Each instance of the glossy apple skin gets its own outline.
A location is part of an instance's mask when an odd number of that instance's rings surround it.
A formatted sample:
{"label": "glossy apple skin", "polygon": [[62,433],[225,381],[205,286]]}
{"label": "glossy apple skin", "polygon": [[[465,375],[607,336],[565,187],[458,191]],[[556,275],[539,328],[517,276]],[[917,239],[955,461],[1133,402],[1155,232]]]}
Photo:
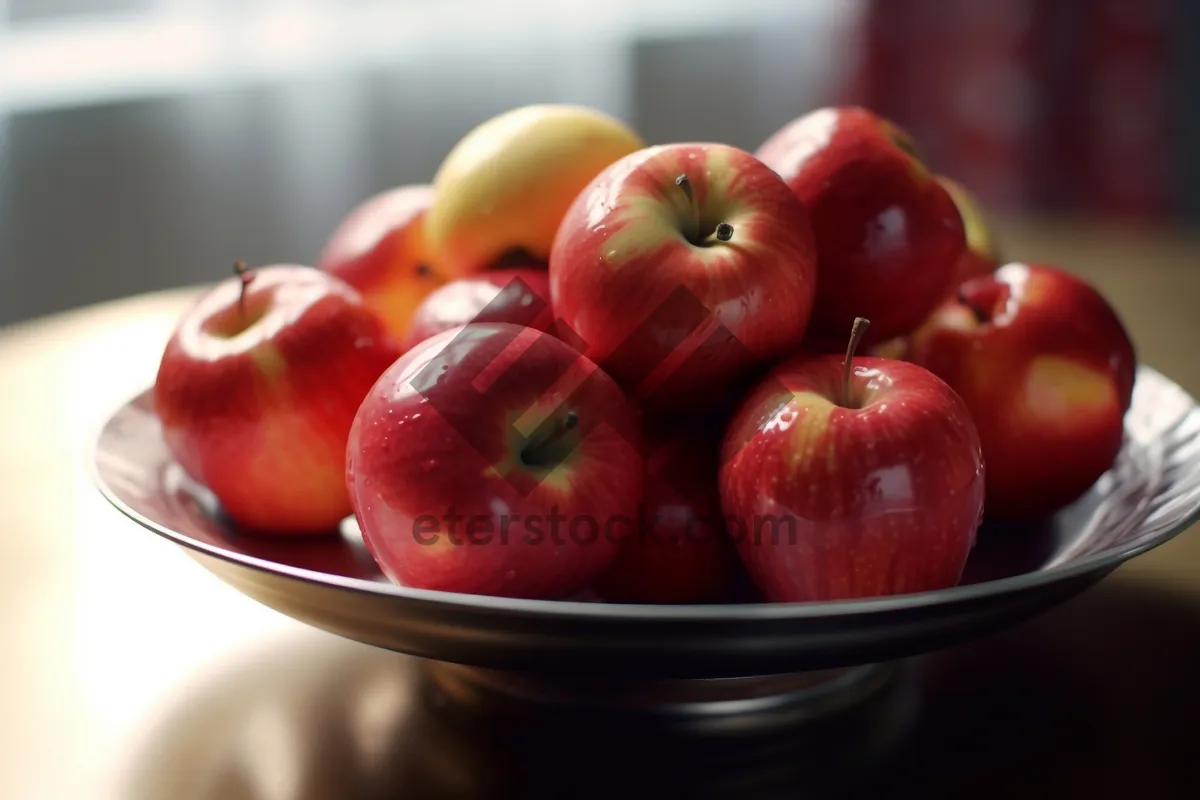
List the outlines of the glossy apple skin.
{"label": "glossy apple skin", "polygon": [[184,314],[164,350],[154,386],[154,400],[167,446],[187,473],[214,493],[226,514],[238,525],[250,531],[273,534],[330,533],[352,511],[343,477],[346,442],[356,411],[373,383],[400,355],[399,344],[350,286],[323,272],[305,266],[273,265],[252,271],[245,298],[245,318],[238,307],[241,279],[234,277],[220,283]]}
{"label": "glossy apple skin", "polygon": [[887,120],[859,107],[836,107],[816,110],[791,122],[767,140],[755,153],[765,164],[776,171],[809,210],[819,256],[820,276],[810,328],[813,336],[843,344],[856,316],[872,320],[863,343],[869,345],[912,332],[953,287],[958,263],[966,247],[963,222],[951,196],[914,154],[906,134]]}
{"label": "glossy apple skin", "polygon": [[732,601],[743,571],[736,552],[724,528],[717,485],[720,437],[677,425],[675,430],[663,430],[657,425],[647,425],[644,447],[645,463],[644,514],[635,535],[628,539],[614,565],[594,586],[596,595],[606,602],[661,604],[702,604]]}
{"label": "glossy apple skin", "polygon": [[912,363],[876,358],[855,358],[852,383],[857,408],[841,407],[840,397],[844,356],[795,357],[776,368],[744,401],[725,432],[719,488],[726,521],[746,568],[766,598],[774,602],[805,602],[867,598],[950,588],[959,582],[983,514],[985,472],[979,437],[963,401],[940,379]]}
{"label": "glossy apple skin", "polygon": [[[577,197],[560,226],[549,264],[551,296],[556,315],[585,343],[585,352],[651,411],[668,408],[674,413],[695,412],[725,387],[767,367],[799,345],[805,333],[817,285],[816,250],[806,210],[777,175],[747,152],[722,144],[696,143],[650,147],[624,158],[604,171]],[[700,245],[689,239],[690,204],[675,179],[687,174],[699,209]],[[732,239],[723,243],[712,233],[721,222],[733,226]]]}
{"label": "glossy apple skin", "polygon": [[[387,577],[398,584],[426,589],[499,596],[553,599],[578,594],[610,566],[632,528],[642,498],[643,462],[640,447],[640,416],[635,405],[607,375],[561,340],[542,332],[506,323],[472,323],[425,339],[393,365],[371,389],[355,420],[347,448],[347,474],[365,543]],[[573,410],[579,425],[568,435],[565,457],[551,468],[529,466],[522,455],[540,420],[560,421]]]}
{"label": "glossy apple skin", "polygon": [[549,279],[545,269],[527,268],[490,271],[449,282],[429,295],[416,310],[402,345],[406,351],[425,339],[443,331],[473,322],[505,322],[545,330],[553,326],[554,320],[550,305]]}
{"label": "glossy apple skin", "polygon": [[988,515],[1023,519],[1050,515],[1081,496],[1113,463],[1123,443],[1124,417],[1131,403],[1137,361],[1134,347],[1117,313],[1102,295],[1085,281],[1053,266],[1010,263],[990,275],[967,282],[959,290],[965,300],[981,311],[987,321],[979,322],[972,310],[957,300],[947,301],[913,337],[910,358],[944,378],[968,404],[981,436],[988,468]]}
{"label": "glossy apple skin", "polygon": [[424,219],[434,196],[433,187],[428,185],[406,185],[383,192],[365,201],[344,218],[327,241],[316,263],[318,268],[346,282],[361,294],[366,304],[380,315],[396,339],[401,340],[406,335],[414,310],[432,292],[445,282],[430,259],[424,237]]}
{"label": "glossy apple skin", "polygon": [[625,123],[596,109],[566,104],[535,104],[514,109],[489,119],[467,133],[446,156],[433,179],[437,194],[427,222],[428,240],[435,257],[451,277],[462,277],[490,269],[514,257],[546,264],[556,230],[570,204],[587,183],[612,162],[644,146],[638,134]]}

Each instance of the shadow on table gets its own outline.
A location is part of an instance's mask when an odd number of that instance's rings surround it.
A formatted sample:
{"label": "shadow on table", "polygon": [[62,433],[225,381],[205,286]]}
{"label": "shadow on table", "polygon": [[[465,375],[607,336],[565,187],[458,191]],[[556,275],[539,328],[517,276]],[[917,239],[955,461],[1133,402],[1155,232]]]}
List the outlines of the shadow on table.
{"label": "shadow on table", "polygon": [[339,639],[314,638],[248,655],[172,708],[131,767],[128,800],[326,800],[332,798],[572,796],[811,797],[823,798],[890,797],[1145,796],[1159,798],[1190,797],[1200,745],[1193,728],[1200,716],[1199,602],[1113,578],[1078,599],[1030,624],[967,646],[912,660],[897,685],[848,717],[786,737],[713,750],[699,743],[640,737],[638,731],[607,728],[582,717],[548,720],[520,713],[482,718],[472,709],[453,706],[425,680],[416,660]]}

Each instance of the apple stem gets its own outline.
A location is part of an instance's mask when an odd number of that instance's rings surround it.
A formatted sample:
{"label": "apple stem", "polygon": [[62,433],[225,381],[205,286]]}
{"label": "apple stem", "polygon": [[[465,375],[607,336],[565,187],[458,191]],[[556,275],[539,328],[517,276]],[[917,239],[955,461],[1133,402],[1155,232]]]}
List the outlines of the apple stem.
{"label": "apple stem", "polygon": [[239,313],[244,313],[245,297],[248,286],[253,279],[253,273],[247,271],[247,265],[243,260],[237,260],[234,265],[234,273],[239,277],[241,282],[238,303]]}
{"label": "apple stem", "polygon": [[858,317],[854,320],[844,362],[842,394],[844,407],[853,407],[851,383],[853,358],[858,347],[870,324],[869,319]]}
{"label": "apple stem", "polygon": [[538,466],[549,466],[550,455],[547,451],[552,449],[567,433],[577,427],[579,420],[578,412],[573,410],[567,412],[558,424],[553,427],[547,436],[526,448],[520,458],[528,464]]}
{"label": "apple stem", "polygon": [[732,239],[734,232],[733,226],[727,223],[721,223],[716,227],[715,234],[717,239],[722,242],[727,242]]}
{"label": "apple stem", "polygon": [[680,174],[675,181],[676,185],[681,189],[685,196],[689,207],[688,231],[686,233],[688,240],[693,243],[698,243],[700,234],[699,208],[696,201],[693,187],[687,174]]}
{"label": "apple stem", "polygon": [[973,315],[977,323],[982,324],[988,321],[987,315],[976,304],[972,303],[960,289],[956,295],[956,301],[968,309]]}

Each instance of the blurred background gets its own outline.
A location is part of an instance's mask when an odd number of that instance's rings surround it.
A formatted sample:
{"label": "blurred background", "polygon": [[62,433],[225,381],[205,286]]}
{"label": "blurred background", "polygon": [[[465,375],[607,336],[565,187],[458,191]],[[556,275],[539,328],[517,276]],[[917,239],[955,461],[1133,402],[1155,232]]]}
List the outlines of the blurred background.
{"label": "blurred background", "polygon": [[396,184],[428,181],[451,146],[474,125],[499,111],[530,102],[574,102],[598,107],[633,123],[649,142],[714,138],[752,150],[779,126],[816,106],[843,101],[869,105],[911,129],[933,168],[960,179],[999,216],[1085,219],[1091,224],[1189,228],[1200,220],[1200,110],[1187,100],[1200,85],[1200,5],[1179,0],[736,0],[390,0],[0,0],[0,324],[138,292],[219,279],[235,260],[311,263],[339,218],[367,196]]}

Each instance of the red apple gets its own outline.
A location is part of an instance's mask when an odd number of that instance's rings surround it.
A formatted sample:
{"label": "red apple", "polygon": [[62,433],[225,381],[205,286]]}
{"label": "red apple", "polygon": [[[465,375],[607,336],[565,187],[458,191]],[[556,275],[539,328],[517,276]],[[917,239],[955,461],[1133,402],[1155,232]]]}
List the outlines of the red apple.
{"label": "red apple", "polygon": [[351,286],[323,272],[304,266],[273,265],[225,280],[203,296],[182,318],[164,350],[154,388],[154,400],[167,446],[183,468],[215,494],[226,514],[241,527],[264,533],[315,533],[332,531],[352,510],[344,481],[345,449],[354,415],[373,383],[400,355],[399,345]]}
{"label": "red apple", "polygon": [[747,570],[770,602],[799,602],[865,598],[950,588],[959,582],[982,515],[985,473],[980,439],[964,402],[940,378],[912,363],[870,357],[851,359],[861,327],[859,322],[847,356],[796,357],[780,365],[748,396],[725,432],[719,486],[726,521]]}
{"label": "red apple", "polygon": [[717,487],[719,437],[689,429],[647,431],[644,448],[646,460],[643,512],[634,536],[628,538],[616,563],[595,585],[596,594],[607,602],[670,604],[701,604],[731,600],[743,568],[724,527]]}
{"label": "red apple", "polygon": [[822,108],[797,119],[769,138],[755,154],[768,166],[776,171],[810,211],[821,270],[810,328],[813,337],[839,344],[859,314],[872,320],[865,343],[869,345],[907,334],[920,325],[953,288],[958,264],[966,246],[963,221],[950,194],[917,157],[910,138],[893,123],[861,107]]}
{"label": "red apple", "polygon": [[544,269],[528,268],[489,271],[450,282],[435,290],[417,308],[402,344],[405,350],[442,331],[473,322],[507,322],[546,331],[554,322],[550,306],[548,274]]}
{"label": "red apple", "polygon": [[445,282],[429,257],[424,234],[424,219],[434,197],[433,187],[426,185],[406,185],[383,192],[365,201],[346,216],[328,240],[317,262],[319,268],[343,280],[361,293],[366,304],[381,316],[397,340],[402,340],[408,329],[413,312],[425,297]]}
{"label": "red apple", "polygon": [[580,592],[612,564],[622,541],[631,533],[642,497],[643,463],[640,448],[640,416],[634,404],[607,375],[569,345],[547,333],[507,323],[474,323],[442,332],[418,344],[383,374],[360,407],[347,445],[347,474],[364,540],[383,571],[394,583],[426,589],[527,598],[564,598]]}
{"label": "red apple", "polygon": [[1117,314],[1099,291],[1078,277],[1049,266],[1010,263],[991,274],[962,284],[958,298],[946,302],[914,336],[909,358],[941,376],[963,397],[978,427],[987,464],[988,515],[1007,517],[1036,517],[1050,514],[1079,498],[1112,465],[1123,443],[1124,416],[1130,405],[1136,369],[1136,352]]}
{"label": "red apple", "polygon": [[586,353],[649,408],[668,407],[674,412],[698,410],[726,386],[756,372],[799,345],[805,332],[816,287],[815,251],[807,213],[780,178],[750,154],[728,145],[699,143],[656,146],[633,153],[604,170],[578,196],[561,223],[549,258],[550,286],[555,313],[586,344]]}

